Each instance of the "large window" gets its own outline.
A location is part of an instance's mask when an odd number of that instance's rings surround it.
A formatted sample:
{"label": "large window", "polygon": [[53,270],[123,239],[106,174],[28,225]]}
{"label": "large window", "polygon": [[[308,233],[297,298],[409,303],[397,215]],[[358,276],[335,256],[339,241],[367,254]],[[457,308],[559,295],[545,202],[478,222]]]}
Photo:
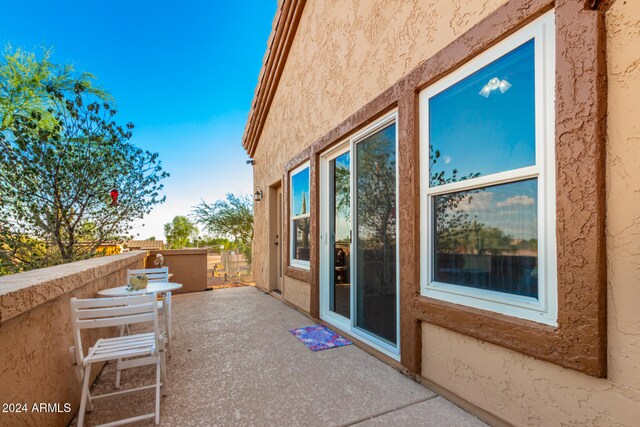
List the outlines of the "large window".
{"label": "large window", "polygon": [[420,93],[420,133],[422,206],[421,211],[421,281],[422,295],[554,325],[557,318],[556,287],[554,143],[554,16],[550,12]]}
{"label": "large window", "polygon": [[291,250],[290,265],[294,267],[309,269],[310,265],[310,204],[309,193],[310,183],[309,164],[307,163],[293,170],[290,175],[290,214],[291,218],[290,227],[290,246]]}

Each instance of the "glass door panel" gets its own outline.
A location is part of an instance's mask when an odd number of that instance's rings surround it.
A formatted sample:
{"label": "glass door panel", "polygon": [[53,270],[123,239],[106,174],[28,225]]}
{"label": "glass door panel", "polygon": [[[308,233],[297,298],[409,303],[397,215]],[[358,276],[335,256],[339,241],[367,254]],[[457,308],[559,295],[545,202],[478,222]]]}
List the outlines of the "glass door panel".
{"label": "glass door panel", "polygon": [[355,194],[354,224],[355,254],[355,326],[390,343],[395,346],[397,341],[396,264],[396,125],[392,124],[355,144],[354,186]]}
{"label": "glass door panel", "polygon": [[334,312],[346,318],[350,318],[351,270],[350,262],[351,256],[350,179],[350,152],[346,152],[329,161],[329,178],[330,182],[329,195],[329,232],[330,238],[329,261],[329,309]]}

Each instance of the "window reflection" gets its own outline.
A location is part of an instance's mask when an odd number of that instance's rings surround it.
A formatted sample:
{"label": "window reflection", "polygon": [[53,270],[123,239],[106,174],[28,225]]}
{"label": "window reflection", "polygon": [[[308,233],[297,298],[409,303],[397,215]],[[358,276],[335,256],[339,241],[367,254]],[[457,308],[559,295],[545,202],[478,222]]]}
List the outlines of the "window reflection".
{"label": "window reflection", "polygon": [[535,100],[534,67],[534,41],[531,40],[429,99],[430,183],[432,187],[444,184],[528,166],[535,164]]}
{"label": "window reflection", "polygon": [[330,172],[333,185],[330,197],[331,223],[333,251],[330,255],[332,268],[330,275],[330,310],[350,319],[351,261],[351,229],[350,206],[350,152],[347,152],[330,161]]}
{"label": "window reflection", "polygon": [[293,253],[296,260],[305,261],[310,261],[310,217],[298,219],[293,221],[295,233]]}
{"label": "window reflection", "polygon": [[357,143],[356,185],[357,263],[356,304],[356,326],[387,340],[395,345],[396,341],[396,163],[395,142],[396,126],[394,124]]}
{"label": "window reflection", "polygon": [[308,200],[310,180],[309,179],[309,168],[306,168],[292,176],[292,216],[297,216],[309,213],[309,200]]}
{"label": "window reflection", "polygon": [[435,262],[434,281],[533,297],[538,297],[538,272],[537,263],[538,251],[537,228],[537,179],[523,181],[454,193],[434,197],[435,225]]}

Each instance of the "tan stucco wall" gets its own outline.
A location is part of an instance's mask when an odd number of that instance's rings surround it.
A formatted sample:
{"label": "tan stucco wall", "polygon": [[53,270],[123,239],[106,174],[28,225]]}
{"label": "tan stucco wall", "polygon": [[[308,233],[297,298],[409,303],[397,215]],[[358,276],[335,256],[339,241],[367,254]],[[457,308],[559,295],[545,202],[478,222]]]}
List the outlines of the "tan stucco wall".
{"label": "tan stucco wall", "polygon": [[310,310],[310,286],[308,283],[285,276],[283,290],[283,298],[287,301],[297,306],[308,313]]}
{"label": "tan stucco wall", "polygon": [[[13,307],[31,307],[27,310],[0,323],[0,403],[28,403],[29,413],[0,413],[0,426],[67,426],[78,408],[80,396],[80,385],[76,379],[72,360],[68,350],[73,344],[69,302],[71,297],[86,298],[96,297],[96,292],[102,289],[119,286],[126,282],[126,269],[142,268],[146,251],[116,255],[17,274],[0,278],[0,296],[4,307],[5,299],[11,302]],[[71,403],[71,413],[33,413],[31,404],[40,403]],[[116,333],[115,328],[87,332],[83,337],[85,347],[94,343],[99,336],[108,336]],[[31,308],[35,295],[42,300]],[[98,371],[97,367],[94,371],[94,378]]]}
{"label": "tan stucco wall", "polygon": [[268,230],[269,186],[281,179],[285,163],[311,143],[318,139],[421,63],[505,2],[505,0],[410,0],[383,2],[364,0],[307,1],[283,74],[254,155],[254,187],[261,187],[266,197],[255,205],[255,217],[253,271],[258,286],[268,289],[268,255],[269,235]]}
{"label": "tan stucco wall", "polygon": [[491,344],[423,322],[422,326],[423,348],[423,366],[422,375],[429,380],[448,389],[457,395],[516,426],[541,426],[564,425],[587,426],[637,426],[640,418],[640,392],[608,380],[598,379]]}
{"label": "tan stucco wall", "polygon": [[174,275],[170,279],[171,282],[180,283],[183,287],[173,293],[180,293],[202,291],[206,290],[207,284],[207,250],[195,248],[193,249],[159,250],[149,251],[149,256],[146,260],[146,268],[155,268],[154,262],[158,253],[162,254],[165,260],[164,265],[169,268],[169,273]]}
{"label": "tan stucco wall", "polygon": [[422,324],[423,344],[423,376],[495,414],[517,425],[567,424],[576,425],[637,425],[640,418],[640,137],[640,97],[640,3],[618,0],[606,14],[608,77],[607,162],[607,215],[606,224],[608,267],[608,379],[597,379],[427,324]]}
{"label": "tan stucco wall", "polygon": [[[640,167],[640,45],[640,1],[614,0],[606,15],[608,78],[606,243],[608,260],[608,379],[598,379],[428,324],[423,324],[423,376],[475,404],[517,425],[637,425],[640,416]],[[500,0],[462,0],[375,2],[364,0],[307,2],[294,43],[255,154],[254,183],[264,190],[282,177],[284,164],[297,153],[333,128],[417,65],[446,45],[504,2]],[[254,274],[259,285],[268,288],[268,198],[256,204],[256,224],[254,248]],[[290,294],[293,303],[307,309],[299,291]]]}

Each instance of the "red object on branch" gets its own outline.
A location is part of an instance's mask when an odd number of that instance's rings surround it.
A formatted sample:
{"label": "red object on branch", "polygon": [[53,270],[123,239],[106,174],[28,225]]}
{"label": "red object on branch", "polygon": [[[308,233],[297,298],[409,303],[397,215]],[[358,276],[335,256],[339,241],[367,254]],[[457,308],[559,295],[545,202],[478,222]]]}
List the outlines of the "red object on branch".
{"label": "red object on branch", "polygon": [[117,201],[119,193],[117,189],[113,189],[110,191],[110,195],[112,199],[111,207],[112,206],[116,206],[118,205],[118,201]]}

